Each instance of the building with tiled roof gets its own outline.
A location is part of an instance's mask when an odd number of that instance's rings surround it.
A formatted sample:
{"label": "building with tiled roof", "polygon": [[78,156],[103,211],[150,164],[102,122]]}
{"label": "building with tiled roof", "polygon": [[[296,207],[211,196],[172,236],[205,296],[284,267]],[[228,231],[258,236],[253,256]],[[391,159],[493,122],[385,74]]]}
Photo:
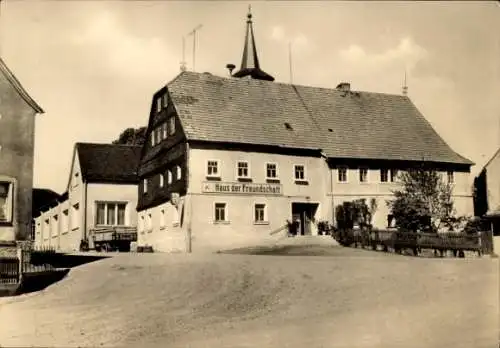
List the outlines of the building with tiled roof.
{"label": "building with tiled roof", "polygon": [[484,166],[474,181],[474,187],[475,191],[474,204],[475,215],[478,216],[484,217],[491,221],[493,231],[496,236],[500,236],[500,147],[491,158]]}
{"label": "building with tiled roof", "polygon": [[43,114],[42,108],[34,101],[2,59],[0,57],[0,248],[5,246],[7,250],[15,251],[15,242],[30,239],[31,231],[32,198],[34,151],[35,121],[36,114]]}
{"label": "building with tiled roof", "polygon": [[442,172],[443,176],[454,183],[454,196],[457,213],[472,214],[472,201],[468,178],[472,162],[458,154],[441,138],[407,96],[356,91],[347,83],[341,83],[334,89],[312,87],[274,82],[274,78],[262,70],[257,56],[251,16],[249,14],[241,68],[229,78],[216,76],[209,73],[182,72],[153,96],[146,136],[150,139],[143,146],[138,174],[140,178],[138,205],[138,243],[162,250],[188,250],[212,246],[216,248],[256,242],[269,237],[269,233],[282,227],[287,219],[299,219],[301,234],[317,234],[316,222],[323,220],[333,222],[334,207],[344,202],[360,198],[375,198],[379,205],[373,221],[376,227],[385,227],[390,213],[385,203],[397,186],[396,177],[398,172],[423,162]]}
{"label": "building with tiled roof", "polygon": [[82,241],[87,242],[89,247],[93,247],[92,233],[96,229],[120,227],[135,228],[136,224],[137,189],[138,177],[137,172],[141,151],[141,146],[129,145],[82,143],[77,143],[74,148],[70,173],[66,192],[58,198],[42,208],[40,214],[35,217],[35,245],[66,251],[79,250]]}

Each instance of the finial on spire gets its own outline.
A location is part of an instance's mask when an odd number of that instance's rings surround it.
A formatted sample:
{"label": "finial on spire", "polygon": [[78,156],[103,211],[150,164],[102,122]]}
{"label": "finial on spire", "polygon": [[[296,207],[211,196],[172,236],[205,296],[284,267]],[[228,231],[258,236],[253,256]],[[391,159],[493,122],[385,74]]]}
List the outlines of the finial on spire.
{"label": "finial on spire", "polygon": [[249,5],[248,8],[248,12],[247,16],[248,20],[247,22],[251,22],[252,16],[251,9],[251,5]]}

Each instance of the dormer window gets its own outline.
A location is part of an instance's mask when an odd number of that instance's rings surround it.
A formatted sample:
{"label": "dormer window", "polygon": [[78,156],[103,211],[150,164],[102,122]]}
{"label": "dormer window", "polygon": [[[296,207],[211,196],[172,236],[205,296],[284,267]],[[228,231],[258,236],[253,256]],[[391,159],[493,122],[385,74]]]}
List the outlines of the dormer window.
{"label": "dormer window", "polygon": [[160,187],[164,187],[164,174],[160,174]]}
{"label": "dormer window", "polygon": [[290,123],[286,122],[284,124],[286,129],[289,130],[293,130],[292,125],[291,127]]}
{"label": "dormer window", "polygon": [[146,193],[147,193],[148,180],[147,179],[143,179],[143,192]]}
{"label": "dormer window", "polygon": [[168,96],[166,92],[165,95],[164,93],[162,99],[163,103],[163,107],[166,108],[167,108],[168,104]]}
{"label": "dormer window", "polygon": [[163,123],[161,127],[162,132],[163,136],[163,139],[167,139],[168,135],[168,130],[167,123]]}

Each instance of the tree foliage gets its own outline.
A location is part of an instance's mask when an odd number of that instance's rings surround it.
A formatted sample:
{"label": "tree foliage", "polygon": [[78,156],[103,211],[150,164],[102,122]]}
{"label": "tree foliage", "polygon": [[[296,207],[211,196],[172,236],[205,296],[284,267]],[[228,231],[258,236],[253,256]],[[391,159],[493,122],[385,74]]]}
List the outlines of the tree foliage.
{"label": "tree foliage", "polygon": [[139,128],[128,128],[123,131],[119,136],[118,139],[115,140],[111,143],[115,144],[136,145],[142,145],[145,143],[146,139],[146,127],[141,127]]}
{"label": "tree foliage", "polygon": [[360,199],[350,202],[344,202],[343,204],[336,207],[336,220],[338,229],[352,229],[356,225],[363,227],[371,227],[373,217],[377,208],[377,202],[374,198],[370,200],[369,205],[366,203],[366,199]]}
{"label": "tree foliage", "polygon": [[451,229],[454,222],[454,216],[455,212],[452,199],[452,185],[445,182],[437,171],[420,166],[399,174],[399,179],[402,185],[401,189],[393,192],[396,199],[387,202],[396,221],[397,227],[405,230],[414,231],[419,230],[437,232],[440,226],[449,224]]}

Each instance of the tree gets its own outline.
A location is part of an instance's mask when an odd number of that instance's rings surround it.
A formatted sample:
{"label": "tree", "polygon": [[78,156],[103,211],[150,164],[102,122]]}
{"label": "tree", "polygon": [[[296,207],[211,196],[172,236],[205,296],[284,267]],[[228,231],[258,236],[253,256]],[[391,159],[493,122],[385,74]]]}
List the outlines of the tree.
{"label": "tree", "polygon": [[119,136],[118,139],[115,140],[111,143],[115,144],[138,145],[142,145],[145,143],[146,139],[146,127],[135,128],[128,128],[123,131]]}
{"label": "tree", "polygon": [[400,174],[399,179],[402,184],[402,188],[393,192],[396,199],[387,202],[396,221],[397,227],[402,229],[411,231],[422,230],[436,232],[443,223],[452,229],[456,219],[454,216],[455,211],[453,206],[452,195],[452,185],[444,182],[441,176],[435,170],[426,168],[423,165]]}

